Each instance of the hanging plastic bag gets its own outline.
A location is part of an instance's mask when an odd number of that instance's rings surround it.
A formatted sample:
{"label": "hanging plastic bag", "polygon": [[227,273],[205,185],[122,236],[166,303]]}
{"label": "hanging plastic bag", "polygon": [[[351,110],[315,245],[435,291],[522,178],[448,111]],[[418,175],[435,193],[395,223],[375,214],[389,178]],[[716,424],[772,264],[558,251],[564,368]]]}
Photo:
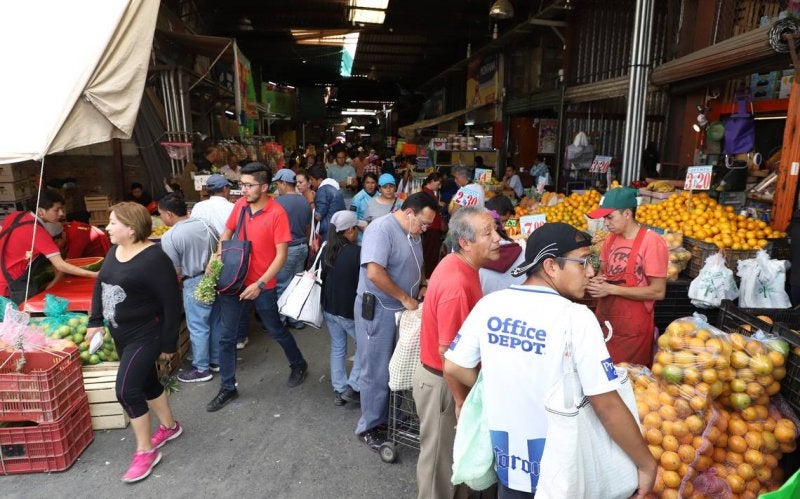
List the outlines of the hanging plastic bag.
{"label": "hanging plastic bag", "polygon": [[780,260],[772,260],[764,250],[759,250],[753,259],[739,260],[737,274],[741,279],[739,302],[739,308],[789,308],[791,304],[789,297],[785,291],[786,267],[787,262]]}
{"label": "hanging plastic bag", "polygon": [[734,279],[732,271],[726,267],[725,260],[721,253],[717,253],[707,258],[699,274],[690,284],[688,294],[692,304],[700,308],[712,308],[719,307],[723,299],[733,300],[739,297],[739,291]]}

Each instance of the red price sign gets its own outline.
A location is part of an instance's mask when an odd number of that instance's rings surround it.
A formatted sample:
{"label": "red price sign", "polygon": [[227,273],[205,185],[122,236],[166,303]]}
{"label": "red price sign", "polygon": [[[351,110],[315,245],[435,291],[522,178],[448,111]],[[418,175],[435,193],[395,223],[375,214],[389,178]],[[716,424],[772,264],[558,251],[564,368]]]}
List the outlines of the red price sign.
{"label": "red price sign", "polygon": [[595,156],[595,157],[589,171],[592,173],[598,173],[605,174],[608,170],[611,162],[613,158],[608,156]]}
{"label": "red price sign", "polygon": [[520,234],[527,236],[540,227],[546,222],[546,215],[542,214],[538,214],[534,215],[528,215],[520,217],[519,221],[520,225]]}
{"label": "red price sign", "polygon": [[693,166],[688,168],[684,186],[684,190],[707,190],[711,187],[712,171],[712,165],[705,165],[703,166]]}

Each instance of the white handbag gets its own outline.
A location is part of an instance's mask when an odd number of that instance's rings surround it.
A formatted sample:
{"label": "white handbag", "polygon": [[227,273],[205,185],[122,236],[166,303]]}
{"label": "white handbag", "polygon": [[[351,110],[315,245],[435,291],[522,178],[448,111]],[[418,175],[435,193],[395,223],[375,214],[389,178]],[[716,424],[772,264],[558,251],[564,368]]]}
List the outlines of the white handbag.
{"label": "white handbag", "polygon": [[[574,361],[571,328],[569,328],[562,364],[563,376],[551,390],[545,400],[548,423],[546,439],[540,464],[540,474],[536,490],[536,499],[591,498],[629,498],[638,487],[638,474],[636,466],[623,450],[613,441],[598,418],[583,392]],[[633,390],[625,369],[616,368],[621,381],[617,390],[638,424],[639,418]]]}
{"label": "white handbag", "polygon": [[417,310],[404,310],[400,315],[398,327],[398,339],[389,364],[389,388],[393,391],[410,390],[413,386],[413,374],[420,362],[420,332],[421,328],[423,303],[419,303]]}
{"label": "white handbag", "polygon": [[321,302],[322,280],[320,274],[320,257],[326,242],[324,242],[318,251],[313,264],[309,270],[295,274],[287,287],[278,299],[277,303],[280,314],[305,323],[317,328],[321,327],[323,320],[323,311]]}

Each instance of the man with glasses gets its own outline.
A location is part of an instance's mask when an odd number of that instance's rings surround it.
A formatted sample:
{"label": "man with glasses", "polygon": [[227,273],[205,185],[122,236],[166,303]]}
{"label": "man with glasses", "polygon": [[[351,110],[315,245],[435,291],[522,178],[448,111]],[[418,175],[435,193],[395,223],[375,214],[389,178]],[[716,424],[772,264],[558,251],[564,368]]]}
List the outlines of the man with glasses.
{"label": "man with glasses", "polygon": [[334,164],[327,167],[327,177],[334,180],[338,183],[345,202],[345,205],[349,207],[358,185],[355,167],[346,163],[347,159],[347,154],[343,147],[336,152]]}
{"label": "man with glasses", "polygon": [[289,362],[291,372],[286,385],[292,387],[300,385],[305,379],[308,366],[292,335],[281,322],[277,308],[276,276],[286,260],[289,244],[292,240],[288,216],[280,204],[268,195],[271,173],[265,165],[255,162],[242,167],[239,186],[243,193],[242,198],[237,201],[220,238],[220,243],[231,238],[243,209],[245,213],[243,223],[247,238],[252,243],[248,273],[244,283],[246,287],[238,296],[221,295],[217,298],[220,302],[222,329],[220,340],[220,366],[221,388],[218,394],[206,407],[209,412],[216,411],[238,396],[235,374],[237,330],[242,314],[248,314],[251,306],[255,307],[265,329],[281,346]]}
{"label": "man with glasses", "polygon": [[428,195],[420,192],[409,196],[398,211],[375,220],[367,227],[362,243],[360,272],[354,309],[356,334],[357,354],[361,369],[359,380],[362,413],[355,432],[365,444],[377,452],[384,441],[388,414],[389,392],[389,362],[395,345],[396,331],[395,313],[405,310],[417,310],[420,287],[425,286],[421,240],[421,235],[433,221],[438,207],[435,201]]}
{"label": "man with glasses", "polygon": [[668,261],[668,247],[661,236],[639,225],[635,218],[638,191],[630,188],[618,188],[607,191],[598,208],[587,215],[591,218],[602,218],[609,233],[603,244],[600,254],[600,273],[589,284],[587,290],[589,295],[598,300],[596,315],[602,326],[607,321],[612,325],[613,335],[607,346],[614,363],[625,362],[642,365],[651,365],[654,336],[654,302],[665,298]]}
{"label": "man with glasses", "polygon": [[483,405],[495,455],[495,470],[498,480],[498,498],[532,498],[537,489],[542,455],[546,440],[548,422],[543,402],[553,386],[564,374],[562,365],[568,330],[573,348],[572,355],[582,389],[606,431],[638,467],[639,486],[634,497],[643,499],[653,487],[658,468],[639,430],[637,422],[617,392],[621,379],[611,363],[599,325],[589,308],[572,302],[583,298],[587,286],[594,273],[590,257],[591,237],[564,223],[546,223],[535,231],[527,240],[525,261],[512,272],[517,275],[527,274],[525,283],[492,293],[481,299],[469,314],[444,356],[444,374],[455,400],[455,413],[458,418],[465,396],[478,377],[479,363],[483,378]]}

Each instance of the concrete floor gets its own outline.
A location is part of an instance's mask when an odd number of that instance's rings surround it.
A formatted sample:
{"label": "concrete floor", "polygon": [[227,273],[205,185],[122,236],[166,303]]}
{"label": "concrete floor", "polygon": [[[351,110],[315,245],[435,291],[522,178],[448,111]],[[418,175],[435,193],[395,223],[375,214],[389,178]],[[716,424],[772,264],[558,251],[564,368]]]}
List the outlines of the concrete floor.
{"label": "concrete floor", "polygon": [[388,465],[356,438],[353,432],[360,413],[358,405],[334,406],[329,376],[329,337],[326,329],[317,330],[307,327],[300,331],[292,330],[310,366],[308,377],[303,385],[290,390],[284,385],[290,370],[280,346],[260,331],[251,333],[248,347],[241,352],[237,375],[240,397],[215,414],[206,412],[205,406],[219,390],[218,378],[206,383],[180,384],[180,391],[171,397],[174,413],[185,429],[183,435],[163,448],[163,459],[150,477],[136,484],[126,484],[118,480],[128,466],[135,446],[131,428],[95,432],[95,440],[70,469],[62,473],[19,475],[0,477],[0,495],[5,498],[162,497],[174,498],[221,497],[300,498],[413,498],[417,492],[415,473],[417,451],[402,447],[398,449],[398,461]]}

